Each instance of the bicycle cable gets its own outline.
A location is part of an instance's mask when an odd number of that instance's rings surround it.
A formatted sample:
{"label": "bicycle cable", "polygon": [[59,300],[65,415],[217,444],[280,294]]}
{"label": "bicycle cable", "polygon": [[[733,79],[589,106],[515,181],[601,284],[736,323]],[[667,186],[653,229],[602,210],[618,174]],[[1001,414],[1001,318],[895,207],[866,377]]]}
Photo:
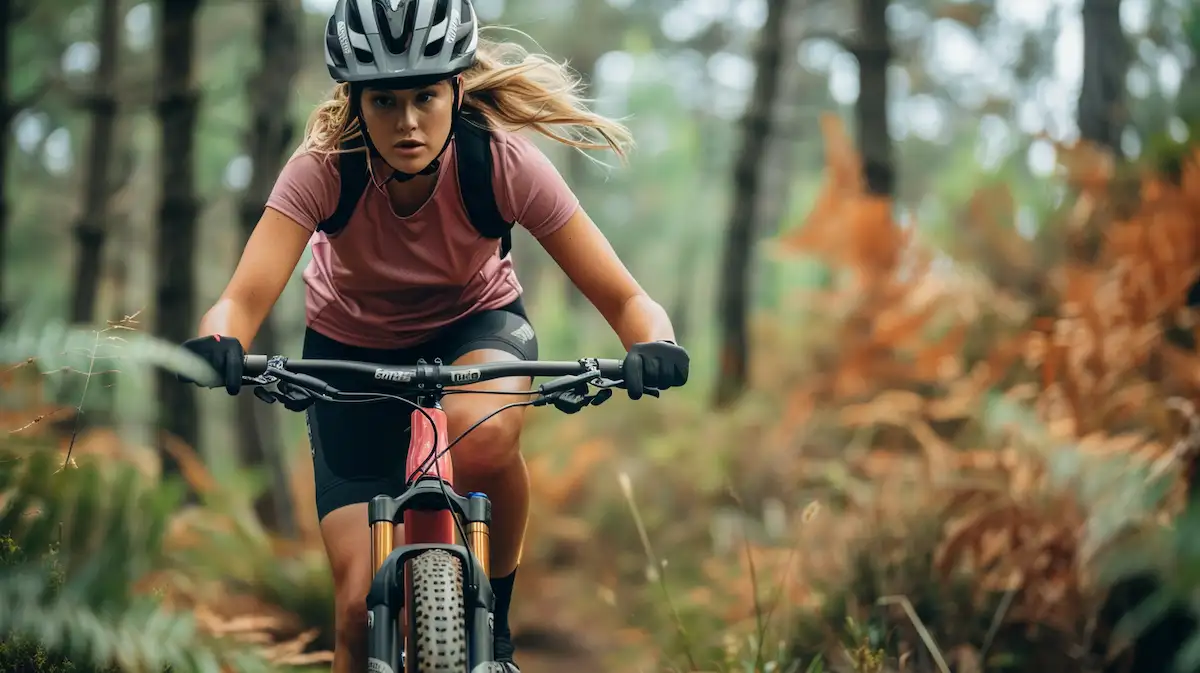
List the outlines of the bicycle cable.
{"label": "bicycle cable", "polygon": [[[443,495],[451,511],[454,505],[441,474],[439,459],[461,440],[491,418],[508,409],[535,405],[540,399],[550,397],[540,390],[511,391],[455,389],[439,391],[442,396],[453,394],[537,395],[538,397],[501,406],[479,419],[441,450],[434,452],[420,464],[412,477],[406,477],[405,485],[406,489],[429,474],[429,467],[433,467]],[[290,384],[304,389],[317,400],[333,403],[361,403],[390,400],[403,402],[419,412],[428,421],[433,432],[433,447],[437,446],[439,434],[437,426],[428,411],[418,403],[400,395],[385,393],[365,393],[340,390],[337,397],[311,390],[297,384]],[[467,533],[458,516],[452,516],[456,529],[464,543],[469,567],[465,569],[468,583],[473,583],[476,558],[468,543]],[[283,382],[283,377],[275,377]],[[269,369],[265,374],[270,375]],[[358,399],[345,399],[349,397]]]}
{"label": "bicycle cable", "polygon": [[[437,447],[438,435],[437,426],[428,411],[417,403],[399,395],[384,393],[363,393],[340,391],[337,397],[311,390],[297,384],[291,384],[305,390],[316,399],[332,403],[348,403],[390,400],[401,401],[420,412],[429,423],[433,433],[433,446]],[[465,529],[458,517],[453,515],[453,503],[440,472],[440,466],[435,462],[436,473],[442,493],[451,512],[451,518],[466,550],[468,567],[463,570],[469,585],[474,578],[476,559],[470,547]],[[410,481],[406,475],[405,488],[416,482],[420,477],[428,474],[428,469],[423,462],[417,478]],[[364,399],[343,399],[346,397],[358,397]],[[434,457],[434,461],[443,454],[439,453]],[[266,374],[272,374],[269,368]],[[277,379],[284,380],[277,375]]]}
{"label": "bicycle cable", "polygon": [[[467,552],[467,567],[464,571],[468,584],[478,584],[478,581],[473,582],[475,570],[476,558],[470,546],[468,536],[460,518],[453,515],[453,502],[447,489],[445,480],[440,473],[440,463],[436,460],[445,454],[431,452],[432,464],[444,498],[451,512],[451,518]],[[438,428],[428,411],[416,402],[399,395],[384,393],[367,393],[341,392],[339,396],[373,396],[363,400],[340,400],[326,396],[327,400],[333,402],[377,401],[389,399],[404,402],[420,412],[429,423],[433,433],[433,446],[436,447],[438,442]],[[419,466],[415,478],[406,477],[405,486],[406,490],[423,476],[429,475],[428,459]]]}

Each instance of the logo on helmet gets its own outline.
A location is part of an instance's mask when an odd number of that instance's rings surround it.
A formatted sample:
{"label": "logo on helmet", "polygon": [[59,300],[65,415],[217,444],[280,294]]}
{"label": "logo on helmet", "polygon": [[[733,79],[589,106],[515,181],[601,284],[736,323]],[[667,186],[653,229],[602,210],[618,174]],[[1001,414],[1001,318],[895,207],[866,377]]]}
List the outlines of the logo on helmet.
{"label": "logo on helmet", "polygon": [[352,49],[348,35],[347,27],[344,21],[337,21],[337,30],[338,40],[342,50],[346,57],[349,58],[352,56]]}

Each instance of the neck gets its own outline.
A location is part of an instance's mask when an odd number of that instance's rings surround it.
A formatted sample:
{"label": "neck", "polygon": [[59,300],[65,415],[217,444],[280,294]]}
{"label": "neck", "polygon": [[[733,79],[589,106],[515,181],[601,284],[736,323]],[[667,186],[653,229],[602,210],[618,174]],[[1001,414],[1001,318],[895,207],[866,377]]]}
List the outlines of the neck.
{"label": "neck", "polygon": [[386,187],[392,207],[396,214],[404,217],[415,213],[430,197],[436,184],[437,174],[431,175],[420,175],[410,180],[403,182],[392,180],[387,183]]}

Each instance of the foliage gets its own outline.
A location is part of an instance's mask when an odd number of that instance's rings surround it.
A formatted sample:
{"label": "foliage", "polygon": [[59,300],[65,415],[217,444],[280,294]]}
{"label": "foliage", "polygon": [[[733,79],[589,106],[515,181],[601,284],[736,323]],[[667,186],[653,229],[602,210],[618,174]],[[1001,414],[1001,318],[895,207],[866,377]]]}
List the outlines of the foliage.
{"label": "foliage", "polygon": [[[55,671],[163,670],[184,671],[271,671],[279,665],[326,661],[326,653],[303,654],[317,633],[297,626],[288,613],[246,600],[214,580],[213,559],[243,558],[247,550],[262,554],[267,537],[227,536],[218,526],[204,527],[181,506],[182,482],[158,482],[157,462],[103,439],[103,429],[68,437],[58,451],[52,449],[57,431],[48,424],[27,423],[13,430],[0,450],[0,557],[4,570],[0,584],[0,664],[4,670]],[[134,345],[137,350],[110,355],[134,366],[154,365],[178,371],[196,367],[193,358],[152,337],[47,328],[38,340],[18,337],[0,341],[2,354],[56,372],[45,360],[57,356],[69,370],[73,359],[94,363],[106,345]],[[16,377],[17,369],[8,370],[5,393],[10,404],[31,398],[17,393],[42,378]],[[301,579],[291,576],[253,577],[280,594],[285,580]],[[289,573],[292,566],[269,552],[272,567]],[[226,562],[216,576],[233,583]],[[80,372],[86,379],[97,373],[90,368]],[[320,603],[320,613],[328,613],[328,600]],[[82,342],[86,347],[72,354],[73,346]],[[34,334],[34,330],[17,330],[18,335]],[[248,503],[226,497],[226,503]],[[292,590],[307,586],[298,580]],[[196,545],[206,553],[193,554]],[[228,606],[240,611],[230,616]]]}
{"label": "foliage", "polygon": [[[624,615],[634,614],[642,633],[621,640],[658,651],[657,665],[670,670],[796,670],[818,659],[832,670],[1105,670],[1131,662],[1141,671],[1150,653],[1170,662],[1182,639],[1149,640],[1161,623],[1178,624],[1193,592],[1191,510],[1185,508],[1185,487],[1200,434],[1179,429],[1194,413],[1196,355],[1169,336],[1192,325],[1186,290],[1200,268],[1200,163],[1190,159],[1177,182],[1146,172],[1133,208],[1115,203],[1112,165],[1088,147],[1060,147],[1062,183],[1075,194],[1048,215],[1039,236],[1027,241],[1013,228],[1013,198],[993,185],[971,194],[958,227],[979,242],[959,252],[963,261],[991,270],[985,277],[932,246],[917,227],[899,227],[886,204],[862,193],[856,153],[836,120],[826,119],[826,180],[806,221],[775,242],[780,263],[817,256],[835,272],[828,289],[797,291],[808,318],[793,328],[775,314],[757,324],[755,392],[729,413],[702,412],[667,396],[649,405],[614,402],[587,418],[538,422],[530,444],[575,447],[568,462],[537,453],[531,465],[539,499],[554,516],[530,531],[535,540],[549,534],[533,564],[569,555],[592,570]],[[608,550],[600,567],[587,566],[588,550]],[[1077,243],[1098,233],[1099,245],[1085,256]],[[595,480],[598,466],[607,466],[611,480]],[[636,446],[637,461],[626,457],[620,446]]]}

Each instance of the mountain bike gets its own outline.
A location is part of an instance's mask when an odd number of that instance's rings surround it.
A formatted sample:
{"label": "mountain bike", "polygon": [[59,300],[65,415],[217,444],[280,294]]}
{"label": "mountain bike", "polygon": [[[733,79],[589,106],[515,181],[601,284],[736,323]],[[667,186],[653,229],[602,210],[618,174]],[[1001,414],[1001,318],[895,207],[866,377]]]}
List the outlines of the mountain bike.
{"label": "mountain bike", "polygon": [[[328,402],[356,403],[392,399],[412,405],[405,489],[399,496],[377,495],[368,505],[373,579],[365,602],[368,616],[368,672],[377,673],[451,671],[478,673],[504,669],[493,661],[493,595],[489,580],[491,505],[486,493],[456,493],[450,448],[496,413],[515,407],[552,405],[568,414],[603,403],[622,385],[622,360],[586,359],[575,361],[513,361],[471,365],[444,365],[439,361],[403,366],[347,361],[288,359],[282,356],[245,355],[243,383],[266,402],[306,402],[309,397]],[[477,421],[453,441],[447,441],[447,417],[440,404],[443,396],[462,393],[523,395],[531,398],[505,405]],[[459,386],[510,376],[559,376],[531,391],[507,392],[454,389]],[[355,382],[360,391],[344,392],[319,378],[332,375]],[[395,544],[395,526],[404,523],[402,544]],[[646,394],[657,397],[660,391],[647,389]]]}

